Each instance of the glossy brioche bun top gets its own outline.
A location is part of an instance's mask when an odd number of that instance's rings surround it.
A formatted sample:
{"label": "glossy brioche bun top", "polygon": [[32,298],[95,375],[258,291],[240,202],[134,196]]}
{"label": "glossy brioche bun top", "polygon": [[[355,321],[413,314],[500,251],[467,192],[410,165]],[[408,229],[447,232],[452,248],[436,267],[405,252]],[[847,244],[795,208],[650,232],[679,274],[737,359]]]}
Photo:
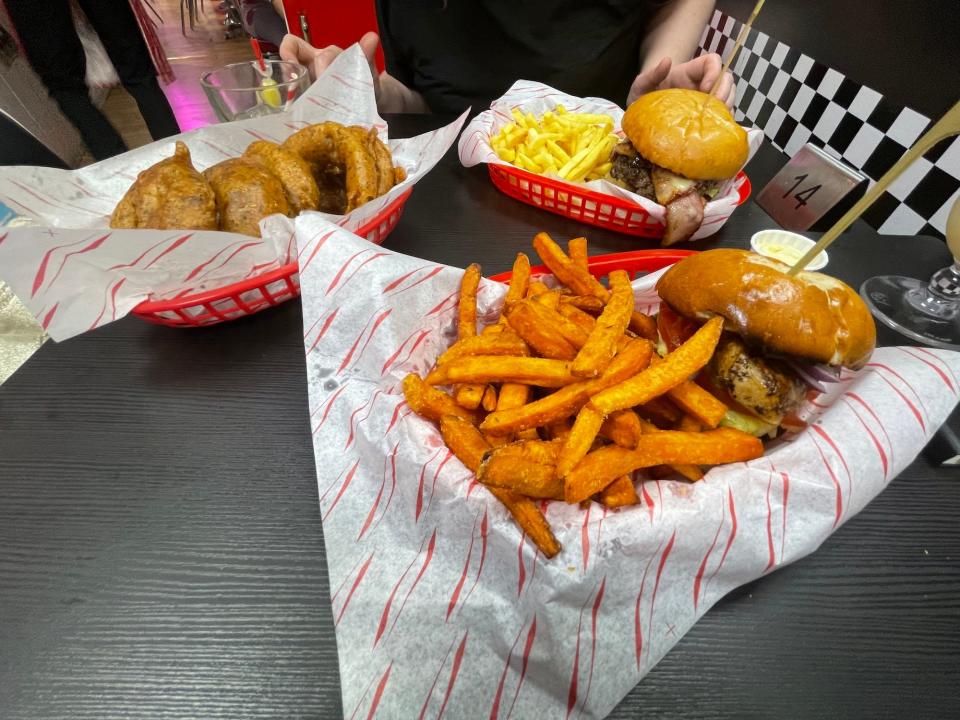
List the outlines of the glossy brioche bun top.
{"label": "glossy brioche bun top", "polygon": [[840,280],[820,273],[802,271],[792,278],[786,274],[789,266],[758,254],[738,249],[715,249],[688,256],[668,270],[657,283],[657,290],[661,298],[682,316],[701,322],[720,314],[725,320],[725,329],[737,332],[750,344],[757,345],[769,352],[833,366],[862,367],[870,357],[876,343],[876,328],[868,308],[856,292]]}
{"label": "glossy brioche bun top", "polygon": [[641,155],[653,163],[692,180],[720,180],[733,177],[746,162],[749,149],[746,131],[736,123],[726,105],[715,97],[699,91],[686,89],[666,89],[645,94],[628,107],[621,121],[621,126],[627,137]]}

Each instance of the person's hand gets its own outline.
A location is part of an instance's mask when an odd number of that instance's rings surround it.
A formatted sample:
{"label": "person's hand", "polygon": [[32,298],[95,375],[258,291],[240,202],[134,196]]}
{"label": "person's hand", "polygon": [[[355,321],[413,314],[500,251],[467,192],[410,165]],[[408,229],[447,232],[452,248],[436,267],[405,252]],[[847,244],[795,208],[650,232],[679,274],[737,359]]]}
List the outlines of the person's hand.
{"label": "person's hand", "polygon": [[[313,80],[315,79],[343,52],[342,48],[332,45],[319,49],[314,47],[301,38],[288,33],[283,39],[279,50],[281,58],[288,61],[297,62],[307,67]],[[358,42],[369,63],[376,97],[380,98],[380,80],[375,58],[379,43],[379,36],[373,32],[368,32]]]}
{"label": "person's hand", "polygon": [[[672,88],[685,88],[709,92],[722,72],[723,61],[717,53],[708,53],[683,63],[673,64],[670,58],[664,58],[655,66],[637,76],[630,89],[627,100],[628,105],[645,93],[659,89]],[[714,95],[726,103],[732,109],[735,96],[735,85],[731,73],[725,72]]]}

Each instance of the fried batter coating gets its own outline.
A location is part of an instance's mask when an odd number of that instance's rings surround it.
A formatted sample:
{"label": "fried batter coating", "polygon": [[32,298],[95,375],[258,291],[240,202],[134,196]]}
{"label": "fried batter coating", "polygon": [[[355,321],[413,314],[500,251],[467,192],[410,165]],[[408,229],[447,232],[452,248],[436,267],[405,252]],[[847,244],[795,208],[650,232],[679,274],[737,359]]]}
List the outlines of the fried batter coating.
{"label": "fried batter coating", "polygon": [[183,142],[177,141],[174,155],[142,171],[116,207],[109,223],[112,228],[191,229],[217,229],[217,212],[213,189],[200,173],[193,167],[188,147]]}
{"label": "fried batter coating", "polygon": [[271,173],[279,179],[284,189],[293,214],[295,215],[304,210],[317,210],[320,200],[320,192],[309,163],[297,153],[268,141],[261,140],[251,143],[243,154],[258,161]]}
{"label": "fried batter coating", "polygon": [[214,191],[220,220],[219,225],[222,230],[260,237],[259,219],[275,213],[290,215],[291,211],[283,186],[279,179],[256,161],[242,157],[228,159],[213,166],[204,171],[204,177],[208,180]]}
{"label": "fried batter coating", "polygon": [[378,177],[378,194],[382,195],[388,192],[393,187],[396,182],[395,177],[395,169],[393,163],[393,159],[389,149],[379,138],[375,130],[371,130],[370,137],[370,141],[374,152]]}
{"label": "fried batter coating", "polygon": [[325,122],[303,128],[289,137],[282,146],[297,153],[306,160],[316,166],[315,177],[320,186],[328,186],[327,177],[335,178],[338,172],[342,175],[346,198],[346,204],[341,212],[348,212],[377,197],[379,184],[374,154],[367,148],[367,136],[365,131],[357,132],[334,122]]}

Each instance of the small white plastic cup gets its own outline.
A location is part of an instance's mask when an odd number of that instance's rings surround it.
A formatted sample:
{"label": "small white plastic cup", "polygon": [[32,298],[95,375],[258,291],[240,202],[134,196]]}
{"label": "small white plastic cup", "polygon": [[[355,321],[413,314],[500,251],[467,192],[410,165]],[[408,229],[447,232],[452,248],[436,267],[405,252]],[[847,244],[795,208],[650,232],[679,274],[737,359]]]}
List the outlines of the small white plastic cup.
{"label": "small white plastic cup", "polygon": [[[792,266],[804,256],[815,244],[812,240],[793,232],[777,229],[758,231],[751,237],[751,248],[757,253],[775,259]],[[804,269],[810,271],[820,270],[828,264],[828,254],[822,250]]]}

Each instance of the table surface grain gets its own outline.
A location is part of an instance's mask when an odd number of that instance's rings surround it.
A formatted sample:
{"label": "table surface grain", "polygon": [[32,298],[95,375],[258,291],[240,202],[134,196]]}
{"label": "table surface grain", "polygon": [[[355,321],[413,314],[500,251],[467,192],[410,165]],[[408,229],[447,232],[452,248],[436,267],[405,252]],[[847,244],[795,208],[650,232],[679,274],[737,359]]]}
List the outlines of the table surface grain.
{"label": "table surface grain", "polygon": [[[49,343],[0,389],[0,718],[323,718],[341,716],[338,667],[309,426],[299,303],[295,302],[239,321],[198,331],[172,330],[129,318],[60,344]],[[960,701],[960,473],[934,467],[921,456],[870,505],[831,536],[816,553],[734,592],[718,603],[620,704],[611,718],[953,717]],[[452,152],[415,190],[387,247],[454,265],[480,260],[487,274],[499,273],[541,228],[562,239],[586,233],[595,253],[655,246],[574,223],[515,202],[493,189],[483,168],[463,169]],[[942,243],[932,239],[883,237],[858,224],[831,249],[831,270],[855,285],[872,274],[892,272],[926,276],[949,260]],[[753,202],[739,209],[718,236],[692,246],[745,245],[753,231],[774,225]],[[766,147],[747,169],[758,192],[785,158]],[[400,135],[423,131],[440,119],[397,116],[390,125]],[[887,345],[899,339],[881,331]]]}

